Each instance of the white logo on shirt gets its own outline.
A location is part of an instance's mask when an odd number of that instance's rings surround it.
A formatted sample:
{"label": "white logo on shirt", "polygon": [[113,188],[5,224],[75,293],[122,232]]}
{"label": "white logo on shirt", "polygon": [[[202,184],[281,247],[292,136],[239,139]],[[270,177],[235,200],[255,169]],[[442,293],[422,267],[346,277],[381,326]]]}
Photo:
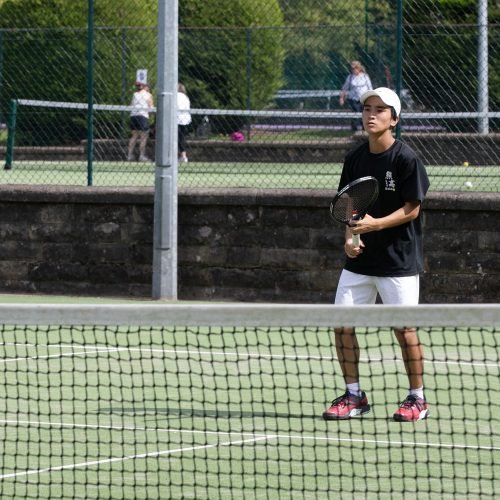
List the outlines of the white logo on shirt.
{"label": "white logo on shirt", "polygon": [[385,190],[388,191],[395,191],[396,189],[395,182],[392,176],[392,172],[390,171],[386,171],[385,180]]}

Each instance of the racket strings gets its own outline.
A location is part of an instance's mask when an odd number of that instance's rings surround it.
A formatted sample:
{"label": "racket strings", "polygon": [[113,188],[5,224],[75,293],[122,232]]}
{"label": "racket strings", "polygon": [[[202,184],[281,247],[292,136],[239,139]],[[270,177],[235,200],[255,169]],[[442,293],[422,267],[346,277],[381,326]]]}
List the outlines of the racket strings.
{"label": "racket strings", "polygon": [[343,193],[338,199],[333,208],[333,217],[340,222],[347,223],[352,220],[358,219],[363,217],[369,208],[376,199],[378,193],[374,191],[372,183],[360,183],[347,192]]}

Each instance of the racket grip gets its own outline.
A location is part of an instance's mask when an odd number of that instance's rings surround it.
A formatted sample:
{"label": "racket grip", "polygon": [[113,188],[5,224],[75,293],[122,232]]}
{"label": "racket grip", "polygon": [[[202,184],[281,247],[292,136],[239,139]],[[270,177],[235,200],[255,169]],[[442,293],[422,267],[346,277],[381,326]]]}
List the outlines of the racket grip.
{"label": "racket grip", "polygon": [[[360,244],[360,239],[359,235],[355,234],[352,234],[352,242],[353,246],[358,247]],[[357,210],[355,208],[352,212],[352,220],[357,221],[355,220],[359,220],[359,214]]]}

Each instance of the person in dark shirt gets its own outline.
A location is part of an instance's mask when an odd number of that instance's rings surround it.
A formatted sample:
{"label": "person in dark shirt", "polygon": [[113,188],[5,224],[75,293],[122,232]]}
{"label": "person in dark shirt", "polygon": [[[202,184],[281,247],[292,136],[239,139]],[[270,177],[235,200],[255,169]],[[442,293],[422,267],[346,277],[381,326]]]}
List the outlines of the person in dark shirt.
{"label": "person in dark shirt", "polygon": [[[379,182],[379,197],[367,215],[346,228],[344,250],[346,254],[346,262],[340,277],[334,304],[347,305],[374,304],[378,294],[384,304],[417,305],[419,298],[419,275],[423,270],[423,253],[422,230],[420,215],[421,206],[430,185],[424,165],[410,147],[393,136],[392,131],[400,119],[401,104],[398,95],[384,86],[364,93],[361,97],[363,126],[368,135],[368,141],[346,155],[339,185],[339,190],[352,181],[365,176],[374,176]],[[366,394],[361,390],[358,370],[359,358],[359,348],[354,328],[335,328],[337,354],[347,388],[345,394],[335,399],[322,415],[325,420],[345,419],[364,414],[371,409]],[[427,418],[429,411],[423,388],[423,354],[416,329],[405,327],[393,328],[401,349],[406,371],[409,381],[409,393],[392,417],[398,421],[414,421]],[[353,245],[352,234],[361,234],[359,246]]]}

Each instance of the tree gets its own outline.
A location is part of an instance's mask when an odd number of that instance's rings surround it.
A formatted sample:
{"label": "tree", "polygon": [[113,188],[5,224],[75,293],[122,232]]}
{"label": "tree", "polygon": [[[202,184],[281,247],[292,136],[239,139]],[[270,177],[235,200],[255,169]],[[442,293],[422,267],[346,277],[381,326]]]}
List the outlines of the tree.
{"label": "tree", "polygon": [[[478,75],[477,58],[478,31],[477,22],[477,0],[407,0],[405,7],[404,78],[419,102],[429,109],[449,111],[477,110]],[[498,54],[491,50],[489,71],[490,89],[490,101],[493,107],[497,107],[499,99],[498,88],[499,75],[498,70]],[[496,2],[489,1],[490,40],[494,39],[496,27],[498,23],[500,11]]]}
{"label": "tree", "polygon": [[[282,82],[283,50],[281,40],[282,15],[277,0],[183,0],[179,2],[181,22],[179,49],[180,74],[196,107],[240,108],[249,106],[262,107],[268,103]],[[64,0],[5,0],[0,6],[0,59],[3,63],[0,78],[0,109],[7,110],[10,99],[17,98],[87,102],[87,15],[87,3]],[[115,103],[128,104],[136,70],[147,67],[150,84],[155,85],[157,70],[157,13],[158,0],[107,0],[95,1],[94,32],[94,101],[100,103]],[[72,118],[74,135],[61,130],[52,132],[52,140],[60,140],[56,133],[65,134],[65,140],[73,141],[72,136],[80,136],[85,127],[85,120]],[[58,118],[67,124],[68,120],[62,115]],[[43,142],[33,137],[30,142]]]}
{"label": "tree", "polygon": [[190,0],[180,3],[179,77],[187,84],[189,93],[197,107],[210,107],[230,109],[262,108],[267,105],[282,84],[284,53],[282,43],[283,36],[282,31],[283,17],[277,0],[219,0],[215,3],[204,0]]}
{"label": "tree", "polygon": [[[69,2],[65,0],[6,0],[0,7],[0,59],[2,63],[0,81],[0,105],[2,110],[7,110],[11,99],[18,98],[58,101],[87,102],[88,35],[87,31],[88,15],[86,2]],[[136,69],[147,67],[153,77],[156,73],[156,40],[157,0],[108,0],[104,2],[95,2],[94,21],[94,101],[102,103],[128,103]],[[49,117],[38,114],[36,126],[23,128],[25,143],[73,142],[84,136],[86,124],[83,116],[62,111]],[[46,131],[50,125],[50,136]]]}
{"label": "tree", "polygon": [[[359,58],[366,67],[369,75],[382,78],[388,57],[381,48],[381,36],[389,32],[394,39],[395,25],[394,18],[390,16],[391,10],[388,0],[351,0],[347,2],[333,2],[329,0],[280,0],[285,18],[285,22],[288,27],[285,45],[286,51],[286,87],[294,89],[338,89],[342,85],[349,70],[349,61]],[[394,50],[395,43],[386,35],[383,41],[385,46]],[[390,29],[384,29],[388,24]]]}
{"label": "tree", "polygon": [[[87,32],[88,14],[86,4],[82,2],[69,2],[65,0],[7,0],[0,7],[0,29],[4,29],[3,34],[4,84],[14,97],[85,102],[87,93],[87,53],[88,45]],[[116,94],[120,95],[124,66],[129,85],[133,83],[135,71],[139,66],[152,68],[151,74],[155,74],[156,56],[156,42],[157,0],[108,0],[104,2],[95,2],[94,23],[94,50],[95,100],[102,102],[116,102]]]}

